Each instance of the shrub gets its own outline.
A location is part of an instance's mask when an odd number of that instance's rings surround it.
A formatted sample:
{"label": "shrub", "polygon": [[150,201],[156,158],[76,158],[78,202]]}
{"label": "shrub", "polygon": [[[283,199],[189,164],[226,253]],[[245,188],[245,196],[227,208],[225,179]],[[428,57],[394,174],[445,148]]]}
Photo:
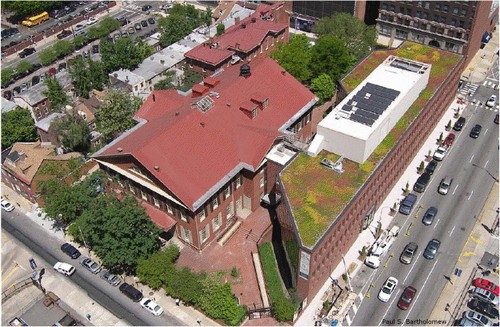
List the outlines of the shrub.
{"label": "shrub", "polygon": [[238,269],[236,266],[234,266],[231,271],[231,276],[234,277],[238,277],[239,274]]}

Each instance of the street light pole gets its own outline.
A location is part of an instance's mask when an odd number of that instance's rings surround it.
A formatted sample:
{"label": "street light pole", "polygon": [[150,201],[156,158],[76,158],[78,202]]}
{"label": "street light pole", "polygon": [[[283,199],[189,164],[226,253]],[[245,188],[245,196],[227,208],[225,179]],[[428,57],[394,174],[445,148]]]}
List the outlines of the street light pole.
{"label": "street light pole", "polygon": [[86,242],[82,231],[79,225],[78,228],[80,232],[85,248],[87,248],[87,249],[89,253],[89,257],[91,256],[89,247],[88,246]]}
{"label": "street light pole", "polygon": [[348,285],[350,293],[351,291],[352,293],[352,287],[351,285],[349,272],[347,268],[344,255],[342,255],[342,259],[344,266],[347,278]]}

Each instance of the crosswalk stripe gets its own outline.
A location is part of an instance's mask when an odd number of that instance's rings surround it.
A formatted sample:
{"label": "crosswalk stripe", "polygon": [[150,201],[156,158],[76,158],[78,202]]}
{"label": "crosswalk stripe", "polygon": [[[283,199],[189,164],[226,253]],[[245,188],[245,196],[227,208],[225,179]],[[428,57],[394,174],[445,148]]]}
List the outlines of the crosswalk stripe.
{"label": "crosswalk stripe", "polygon": [[352,321],[349,315],[346,315],[345,319],[347,323],[348,326],[350,326],[352,322]]}
{"label": "crosswalk stripe", "polygon": [[483,86],[486,86],[488,84],[486,83],[490,83],[488,81],[484,81]]}

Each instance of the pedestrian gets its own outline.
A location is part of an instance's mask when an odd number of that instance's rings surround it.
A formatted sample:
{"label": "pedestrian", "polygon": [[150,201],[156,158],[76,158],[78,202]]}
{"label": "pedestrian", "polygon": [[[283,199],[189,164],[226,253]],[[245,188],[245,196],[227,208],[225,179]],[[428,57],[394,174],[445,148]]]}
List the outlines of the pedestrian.
{"label": "pedestrian", "polygon": [[175,301],[176,305],[179,306],[180,304],[180,299],[177,298]]}
{"label": "pedestrian", "polygon": [[202,322],[201,318],[198,318],[197,321],[198,325],[201,326],[201,322]]}
{"label": "pedestrian", "polygon": [[86,317],[90,322],[91,318],[91,314],[87,313],[86,316]]}

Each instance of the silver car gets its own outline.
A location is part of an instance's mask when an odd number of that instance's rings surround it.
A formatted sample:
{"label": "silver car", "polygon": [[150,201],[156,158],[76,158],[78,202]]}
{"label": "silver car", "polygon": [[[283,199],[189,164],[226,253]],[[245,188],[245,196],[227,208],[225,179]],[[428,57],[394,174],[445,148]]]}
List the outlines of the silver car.
{"label": "silver car", "polygon": [[104,270],[100,273],[100,277],[106,281],[113,286],[116,286],[120,284],[121,283],[121,279],[117,276],[113,274],[111,274],[108,270]]}
{"label": "silver car", "polygon": [[102,268],[100,265],[91,259],[87,257],[85,258],[83,258],[80,263],[83,266],[87,269],[94,274],[97,274]]}
{"label": "silver car", "polygon": [[402,253],[400,257],[400,261],[405,264],[409,264],[411,263],[416,252],[417,252],[418,246],[416,243],[412,242],[408,243],[410,244],[407,244]]}

